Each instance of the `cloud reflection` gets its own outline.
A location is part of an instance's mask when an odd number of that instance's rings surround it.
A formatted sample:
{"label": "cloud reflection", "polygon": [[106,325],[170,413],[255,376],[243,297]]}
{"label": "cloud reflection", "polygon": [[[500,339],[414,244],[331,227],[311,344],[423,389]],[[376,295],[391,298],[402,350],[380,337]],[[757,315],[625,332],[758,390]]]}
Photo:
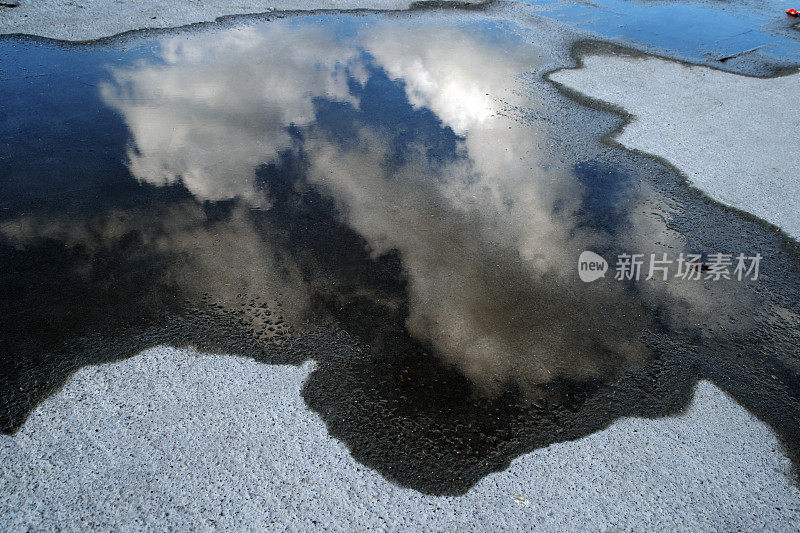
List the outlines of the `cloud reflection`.
{"label": "cloud reflection", "polygon": [[[246,285],[256,294],[284,289],[301,317],[312,298],[302,272],[317,271],[308,264],[324,261],[294,250],[286,235],[271,239],[267,224],[256,228],[246,215],[247,208],[269,208],[276,196],[256,170],[270,164],[280,172],[284,154],[291,153],[302,170],[289,177],[298,191],[309,187],[333,201],[340,221],[364,240],[373,258],[397,253],[407,282],[407,332],[454,365],[486,392],[495,393],[510,385],[528,391],[554,380],[587,380],[611,375],[649,356],[640,338],[652,321],[649,303],[623,285],[606,279],[588,286],[578,281],[574,263],[581,251],[627,239],[583,224],[579,216],[584,190],[570,159],[549,141],[553,132],[547,122],[512,118],[514,109],[545,109],[553,96],[521,88],[517,76],[541,65],[541,51],[495,42],[478,32],[373,25],[343,44],[334,34],[317,27],[268,25],[260,28],[226,30],[210,35],[169,37],[161,44],[161,61],[114,69],[113,80],[102,87],[103,99],[123,116],[132,134],[128,166],[133,177],[159,186],[180,182],[200,201],[235,200],[238,214],[217,227],[204,226],[199,210],[188,218],[203,231],[181,225],[186,213],[165,213],[179,228],[164,227],[152,239],[192,259],[167,275],[194,297],[200,286],[229,302],[234,296],[227,287]],[[371,83],[380,78],[401,89],[409,109],[400,116],[384,90],[379,107],[362,110]],[[433,152],[421,135],[434,130],[453,145]],[[335,119],[319,120],[321,102],[340,106]],[[673,291],[681,303],[695,296]],[[663,223],[652,231],[666,231]]]}
{"label": "cloud reflection", "polygon": [[101,88],[103,100],[123,116],[133,136],[133,144],[128,152],[130,172],[138,179],[157,185],[165,185],[181,181],[198,199],[214,201],[239,197],[255,205],[267,207],[267,199],[254,182],[254,169],[293,145],[287,125],[306,126],[315,120],[312,99],[319,96],[358,103],[348,90],[346,68],[356,57],[356,49],[337,44],[326,31],[304,28],[301,47],[293,31],[277,26],[268,32],[245,28],[216,33],[211,40],[207,36],[167,39],[162,44],[160,54],[163,64],[142,64],[132,69],[112,69],[114,83],[106,83]]}

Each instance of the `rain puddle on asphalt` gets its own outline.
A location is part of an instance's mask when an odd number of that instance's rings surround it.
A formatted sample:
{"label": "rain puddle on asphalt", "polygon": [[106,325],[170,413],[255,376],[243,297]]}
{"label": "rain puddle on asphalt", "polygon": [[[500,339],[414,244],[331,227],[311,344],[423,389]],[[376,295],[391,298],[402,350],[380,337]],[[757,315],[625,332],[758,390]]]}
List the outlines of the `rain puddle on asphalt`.
{"label": "rain puddle on asphalt", "polygon": [[[711,203],[689,190],[662,164],[598,142],[617,123],[612,115],[574,103],[541,78],[554,56],[528,44],[513,27],[458,19],[311,16],[151,36],[99,46],[67,46],[20,39],[3,39],[0,178],[1,418],[4,431],[14,433],[34,406],[83,365],[119,359],[161,343],[246,355],[270,364],[319,363],[304,387],[303,397],[358,460],[398,483],[432,494],[459,494],[521,453],[593,432],[621,416],[670,414],[685,405],[697,378],[711,379],[776,429],[794,458],[799,430],[797,254],[772,230]],[[764,256],[758,280],[685,280],[656,271],[652,280],[615,280],[615,260],[620,253],[669,254],[714,252]],[[588,249],[610,260],[606,277],[584,284],[578,277],[578,256]]]}
{"label": "rain puddle on asphalt", "polygon": [[579,3],[566,2],[562,0],[524,0],[532,9],[543,16],[569,24],[607,39],[618,39],[634,45],[643,46],[651,52],[666,53],[691,61],[707,62],[716,67],[732,66],[761,74],[769,74],[762,63],[767,62],[795,65],[800,61],[800,34],[794,26],[798,20],[785,15],[786,3],[777,0],[755,3],[745,1],[737,3],[693,1],[674,1],[640,2],[624,0],[595,0]]}

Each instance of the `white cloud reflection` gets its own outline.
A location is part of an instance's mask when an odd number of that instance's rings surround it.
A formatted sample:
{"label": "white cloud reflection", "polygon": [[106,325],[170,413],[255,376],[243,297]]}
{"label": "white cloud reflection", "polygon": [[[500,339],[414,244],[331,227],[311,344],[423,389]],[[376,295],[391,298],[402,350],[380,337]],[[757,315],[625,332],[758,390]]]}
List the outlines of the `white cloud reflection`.
{"label": "white cloud reflection", "polygon": [[[589,286],[578,283],[574,264],[580,252],[601,242],[603,236],[580,227],[574,214],[581,204],[582,185],[563,156],[548,149],[551,131],[545,121],[519,122],[509,117],[509,109],[548,108],[554,96],[521,89],[516,77],[540,65],[541,51],[491,43],[479,33],[456,29],[370,26],[344,44],[325,30],[308,25],[292,28],[271,24],[263,27],[165,39],[161,49],[162,62],[114,70],[114,81],[102,88],[105,101],[120,112],[131,130],[130,169],[135,178],[162,186],[180,180],[199,200],[239,199],[261,208],[269,203],[268,192],[259,189],[254,170],[296,144],[286,127],[293,124],[303,131],[302,154],[309,164],[306,179],[332,198],[346,223],[364,238],[374,255],[397,251],[408,282],[409,304],[408,329],[489,392],[511,381],[524,389],[559,378],[586,379],[626,367],[647,356],[639,335],[648,325],[642,305],[611,280]],[[360,105],[348,86],[348,75],[362,85],[370,78],[370,62],[402,85],[411,106],[428,109],[458,136],[455,159],[429,158],[424,145],[410,146],[400,165],[386,165],[396,148],[387,141],[392,133],[367,122],[354,124],[347,142],[316,122],[314,97]],[[696,296],[673,290],[682,303]]]}
{"label": "white cloud reflection", "polygon": [[104,84],[101,89],[104,100],[124,117],[133,137],[133,144],[128,153],[130,171],[136,178],[157,185],[166,185],[180,181],[199,199],[214,201],[238,197],[257,205],[266,205],[266,196],[255,186],[253,172],[259,164],[267,162],[293,144],[287,125],[306,126],[315,120],[312,98],[320,96],[356,103],[347,86],[346,67],[356,56],[355,48],[338,45],[326,31],[304,28],[301,47],[294,32],[282,26],[276,26],[267,32],[251,28],[242,28],[206,35],[166,39],[162,44],[160,54],[163,64],[141,64],[133,69],[113,69],[113,83]]}

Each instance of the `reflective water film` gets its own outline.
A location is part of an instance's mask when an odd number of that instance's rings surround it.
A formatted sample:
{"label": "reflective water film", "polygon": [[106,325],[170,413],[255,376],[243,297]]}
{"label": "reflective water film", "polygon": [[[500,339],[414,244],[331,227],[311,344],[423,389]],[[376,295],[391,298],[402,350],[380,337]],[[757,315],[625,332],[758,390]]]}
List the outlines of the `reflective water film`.
{"label": "reflective water film", "polygon": [[[103,48],[61,47],[20,40],[2,41],[5,108],[0,117],[4,154],[0,160],[1,357],[0,419],[5,432],[15,432],[35,405],[82,365],[118,359],[162,343],[247,355],[269,364],[319,363],[302,393],[357,459],[400,483],[430,493],[459,493],[526,450],[593,432],[621,415],[664,415],[683,406],[697,377],[712,379],[776,428],[791,449],[798,429],[797,264],[792,248],[770,229],[722,209],[683,189],[668,167],[598,142],[616,118],[573,102],[540,77],[553,58],[507,28],[462,22],[408,25],[397,20],[304,17],[190,33],[168,34]],[[714,254],[763,255],[759,279],[660,278],[615,279],[615,263],[619,254]],[[587,249],[608,260],[609,272],[589,284],[580,280],[577,260]]]}

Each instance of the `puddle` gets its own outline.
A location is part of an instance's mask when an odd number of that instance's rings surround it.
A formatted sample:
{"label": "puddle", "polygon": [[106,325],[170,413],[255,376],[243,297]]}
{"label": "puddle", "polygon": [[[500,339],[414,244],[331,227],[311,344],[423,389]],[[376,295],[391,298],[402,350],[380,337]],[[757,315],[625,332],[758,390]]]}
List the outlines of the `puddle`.
{"label": "puddle", "polygon": [[615,39],[662,54],[675,55],[685,60],[707,62],[713,66],[742,68],[739,58],[745,62],[790,64],[795,65],[800,62],[800,44],[797,33],[792,28],[793,19],[785,15],[786,6],[784,2],[772,1],[764,3],[712,1],[704,2],[680,2],[612,0],[598,0],[576,3],[559,0],[526,0],[526,4],[543,16],[569,24],[581,30],[591,32],[605,39]]}
{"label": "puddle", "polygon": [[[31,409],[81,366],[127,357],[155,344],[192,345],[211,352],[245,354],[265,363],[294,364],[313,358],[319,365],[304,386],[303,397],[358,460],[397,482],[431,494],[458,494],[523,452],[597,431],[621,415],[661,416],[681,409],[698,377],[713,380],[775,428],[793,453],[798,428],[796,255],[774,232],[702,199],[659,163],[609,148],[597,141],[618,119],[572,102],[539,77],[553,56],[526,44],[514,27],[468,22],[405,21],[397,17],[308,17],[218,29],[169,34],[101,47],[66,47],[19,39],[0,40],[0,78],[6,106],[0,119],[0,225],[2,376],[0,420],[6,433],[18,429]],[[583,249],[611,258],[620,253],[761,253],[765,258],[759,281],[616,281],[611,274],[591,284],[579,281],[576,262]]]}

